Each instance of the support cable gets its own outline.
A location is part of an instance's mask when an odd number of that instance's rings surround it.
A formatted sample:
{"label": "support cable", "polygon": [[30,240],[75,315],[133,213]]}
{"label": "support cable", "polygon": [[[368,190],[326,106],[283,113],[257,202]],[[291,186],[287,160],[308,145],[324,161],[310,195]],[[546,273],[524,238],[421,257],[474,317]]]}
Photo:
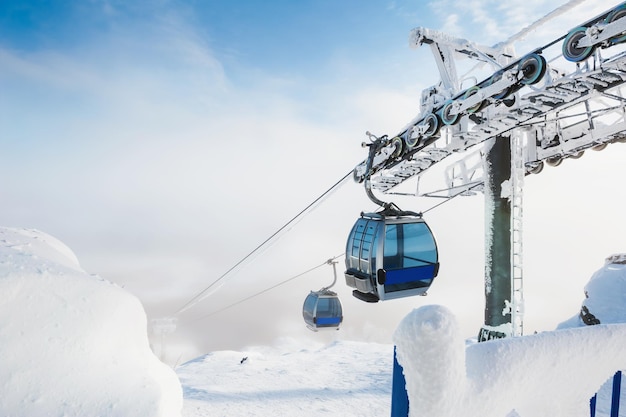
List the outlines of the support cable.
{"label": "support cable", "polygon": [[[305,275],[323,266],[333,262],[334,260],[346,255],[342,253],[333,257],[321,264],[315,266],[307,270],[289,278],[274,285],[224,307],[205,315],[199,317],[193,320],[187,321],[184,325],[193,323],[218,314],[226,310],[230,309],[279,287]],[[473,185],[462,191],[450,197],[422,212],[425,213],[434,209],[453,199],[458,196],[483,184],[482,182]]]}
{"label": "support cable", "polygon": [[514,43],[522,40],[530,33],[549,21],[567,12],[571,9],[587,0],[571,0],[565,4],[560,6],[546,15],[524,28],[519,32],[508,39],[502,44],[506,45],[510,45]]}
{"label": "support cable", "polygon": [[288,227],[299,218],[308,212],[315,205],[326,197],[333,191],[345,182],[352,174],[353,170],[350,171],[323,193],[286,223],[270,236],[229,269],[216,279],[208,286],[199,292],[173,314],[175,316],[180,314],[184,311],[188,309],[203,299],[205,294],[218,283],[249,258],[274,239],[277,235]]}
{"label": "support cable", "polygon": [[220,313],[243,303],[272,290],[278,287],[288,283],[321,267],[327,265],[337,259],[344,255],[343,253],[333,257],[328,260],[305,271],[289,278],[279,283],[272,286],[247,297],[210,313],[190,321],[188,321],[184,324],[190,324],[207,318]]}
{"label": "support cable", "polygon": [[[207,292],[228,275],[271,241],[281,232],[310,210],[314,206],[320,202],[333,191],[344,183],[352,174],[352,169],[328,189],[302,210],[255,248],[205,288],[199,292],[180,308],[175,312],[173,316],[177,316],[201,301]],[[200,320],[219,313],[272,290],[314,270],[343,255],[338,255],[323,263],[297,275],[255,294],[195,320],[194,321]],[[477,183],[437,204],[422,212],[423,213],[429,212],[460,195],[482,184],[483,183]]]}

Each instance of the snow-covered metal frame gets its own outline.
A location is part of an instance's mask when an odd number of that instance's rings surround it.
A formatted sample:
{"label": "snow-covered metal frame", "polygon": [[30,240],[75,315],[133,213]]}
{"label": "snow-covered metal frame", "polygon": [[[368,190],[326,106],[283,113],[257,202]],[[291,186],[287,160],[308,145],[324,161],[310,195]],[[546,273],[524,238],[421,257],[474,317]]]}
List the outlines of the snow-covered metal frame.
{"label": "snow-covered metal frame", "polygon": [[[594,18],[559,38],[517,59],[511,46],[485,47],[432,30],[421,28],[414,29],[410,36],[410,44],[415,47],[430,45],[441,75],[441,82],[422,92],[420,113],[394,137],[383,136],[370,145],[374,150],[372,160],[361,163],[354,169],[354,178],[358,183],[368,179],[372,189],[384,193],[393,193],[394,187],[421,174],[451,155],[466,151],[497,135],[509,134],[515,129],[524,128],[529,138],[524,148],[524,164],[526,173],[540,173],[545,163],[555,166],[568,158],[579,158],[586,149],[602,149],[609,143],[626,141],[626,114],[624,110],[626,97],[626,51],[622,44],[626,39],[626,2]],[[458,58],[468,58],[489,66],[494,72],[467,88],[462,85],[469,80],[477,80],[480,74],[457,75]],[[449,179],[450,188],[460,186],[458,177]],[[465,177],[477,181],[476,176],[464,170]]]}

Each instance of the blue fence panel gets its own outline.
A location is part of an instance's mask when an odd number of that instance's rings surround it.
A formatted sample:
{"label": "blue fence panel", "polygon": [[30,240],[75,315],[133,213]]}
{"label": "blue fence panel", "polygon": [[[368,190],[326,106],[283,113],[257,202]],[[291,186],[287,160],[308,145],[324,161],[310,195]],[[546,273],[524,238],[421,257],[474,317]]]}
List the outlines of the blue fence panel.
{"label": "blue fence panel", "polygon": [[394,361],[392,379],[392,390],[391,413],[391,417],[408,417],[409,403],[408,394],[406,390],[406,382],[401,365],[397,362],[396,349],[394,345]]}
{"label": "blue fence panel", "polygon": [[[618,371],[614,374],[612,385],[611,400],[610,417],[619,417],[620,403],[621,388],[622,372]],[[591,398],[590,403],[590,417],[596,417],[597,401],[597,394]]]}
{"label": "blue fence panel", "polygon": [[612,399],[611,404],[611,417],[619,417],[620,396],[621,392],[621,381],[622,373],[621,371],[617,371],[613,379]]}

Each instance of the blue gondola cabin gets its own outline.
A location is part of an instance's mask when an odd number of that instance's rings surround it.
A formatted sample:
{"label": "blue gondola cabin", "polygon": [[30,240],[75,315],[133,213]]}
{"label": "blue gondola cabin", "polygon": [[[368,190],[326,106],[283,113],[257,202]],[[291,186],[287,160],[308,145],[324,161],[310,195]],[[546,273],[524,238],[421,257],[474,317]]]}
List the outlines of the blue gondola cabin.
{"label": "blue gondola cabin", "polygon": [[346,245],[346,267],[345,278],[348,286],[354,288],[353,294],[356,298],[369,302],[374,302],[417,295],[424,295],[437,275],[439,267],[437,247],[433,234],[424,220],[417,213],[389,210],[379,213],[362,213],[352,229]]}
{"label": "blue gondola cabin", "polygon": [[336,293],[326,289],[318,291],[311,291],[305,300],[303,307],[303,318],[308,328],[314,331],[322,329],[338,329],[343,320],[342,307],[341,303]]}

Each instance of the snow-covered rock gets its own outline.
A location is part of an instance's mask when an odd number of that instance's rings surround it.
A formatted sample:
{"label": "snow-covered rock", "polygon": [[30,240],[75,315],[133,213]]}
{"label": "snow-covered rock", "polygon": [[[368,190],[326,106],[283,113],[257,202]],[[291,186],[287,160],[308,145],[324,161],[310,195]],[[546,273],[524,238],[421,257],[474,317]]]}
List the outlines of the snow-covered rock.
{"label": "snow-covered rock", "polygon": [[626,323],[626,254],[616,254],[607,257],[602,268],[595,272],[584,288],[585,299],[582,304],[580,313],[559,325],[559,329],[569,328],[595,324]]}
{"label": "snow-covered rock", "polygon": [[182,389],[174,372],[156,358],[149,348],[145,313],[139,300],[120,287],[83,271],[74,253],[57,239],[36,230],[0,228],[0,348],[0,416],[134,416],[169,417],[180,416],[182,405]]}

